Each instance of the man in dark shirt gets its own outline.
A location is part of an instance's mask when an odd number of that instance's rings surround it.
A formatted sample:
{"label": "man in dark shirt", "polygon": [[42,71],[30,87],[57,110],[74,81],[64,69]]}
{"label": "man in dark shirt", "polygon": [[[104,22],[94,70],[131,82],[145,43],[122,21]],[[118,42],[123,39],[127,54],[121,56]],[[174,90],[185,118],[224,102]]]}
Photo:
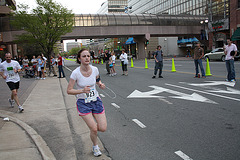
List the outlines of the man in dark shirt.
{"label": "man in dark shirt", "polygon": [[199,65],[201,70],[202,76],[202,78],[206,78],[204,69],[202,63],[202,58],[204,55],[204,49],[201,47],[199,46],[201,45],[199,41],[196,45],[196,46],[194,50],[194,59],[196,74],[195,73],[195,78],[199,77],[200,79],[198,65]]}
{"label": "man in dark shirt", "polygon": [[159,78],[163,78],[161,74],[162,74],[163,62],[163,53],[161,49],[161,48],[160,44],[158,47],[157,45],[157,49],[155,53],[154,54],[155,63],[154,74],[152,78],[156,78],[156,75],[159,68]]}

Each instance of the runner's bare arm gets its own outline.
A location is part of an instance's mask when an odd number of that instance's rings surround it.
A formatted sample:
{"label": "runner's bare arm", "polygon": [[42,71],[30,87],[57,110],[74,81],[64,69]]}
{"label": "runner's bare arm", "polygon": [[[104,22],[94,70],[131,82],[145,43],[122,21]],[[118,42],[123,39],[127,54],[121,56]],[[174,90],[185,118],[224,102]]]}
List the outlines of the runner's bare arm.
{"label": "runner's bare arm", "polygon": [[[95,83],[100,87],[98,88],[105,89],[105,84],[100,81],[102,80],[100,80],[97,82]],[[100,78],[99,74],[96,78],[96,79]]]}
{"label": "runner's bare arm", "polygon": [[5,76],[3,72],[0,72],[0,74],[3,78],[4,80],[5,78],[6,80],[7,76]]}
{"label": "runner's bare arm", "polygon": [[90,90],[89,86],[87,86],[83,89],[77,90],[73,88],[75,83],[75,80],[74,80],[70,78],[69,83],[67,89],[67,93],[71,95],[75,95],[83,93],[89,93],[90,91]]}

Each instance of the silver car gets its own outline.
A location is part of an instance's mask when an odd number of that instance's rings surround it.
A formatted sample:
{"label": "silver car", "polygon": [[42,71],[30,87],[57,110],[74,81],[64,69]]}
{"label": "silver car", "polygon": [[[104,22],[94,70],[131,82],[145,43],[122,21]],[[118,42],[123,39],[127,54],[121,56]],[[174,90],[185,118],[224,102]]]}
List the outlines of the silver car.
{"label": "silver car", "polygon": [[209,61],[212,60],[218,60],[225,61],[225,56],[224,49],[222,48],[217,48],[213,50],[209,53],[207,53],[204,55],[204,59],[207,60],[208,57]]}
{"label": "silver car", "polygon": [[[209,61],[212,60],[220,60],[224,62],[225,61],[225,57],[224,50],[223,48],[217,48],[211,51],[211,52],[204,55],[204,59],[207,60],[208,57]],[[240,58],[240,54],[238,50],[237,53],[237,55],[233,58],[236,60],[238,60]]]}

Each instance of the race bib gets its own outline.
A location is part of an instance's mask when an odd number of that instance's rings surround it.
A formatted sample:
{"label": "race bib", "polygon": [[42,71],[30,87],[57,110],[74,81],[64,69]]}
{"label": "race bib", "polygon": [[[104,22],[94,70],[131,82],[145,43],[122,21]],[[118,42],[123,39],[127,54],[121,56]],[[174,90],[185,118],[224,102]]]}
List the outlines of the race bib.
{"label": "race bib", "polygon": [[8,79],[10,79],[10,80],[15,78],[15,74],[13,68],[14,67],[7,67]]}
{"label": "race bib", "polygon": [[85,103],[90,103],[92,101],[96,101],[97,99],[97,97],[94,89],[92,89],[91,88],[90,93],[86,93],[86,97],[88,98],[85,98]]}

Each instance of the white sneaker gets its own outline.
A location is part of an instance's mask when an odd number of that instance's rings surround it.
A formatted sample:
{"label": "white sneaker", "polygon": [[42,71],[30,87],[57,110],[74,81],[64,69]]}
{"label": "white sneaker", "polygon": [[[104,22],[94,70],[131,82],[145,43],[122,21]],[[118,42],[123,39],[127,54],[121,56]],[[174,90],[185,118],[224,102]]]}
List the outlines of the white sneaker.
{"label": "white sneaker", "polygon": [[42,80],[43,80],[43,78],[39,78]]}
{"label": "white sneaker", "polygon": [[14,106],[15,101],[9,98],[8,100],[11,106],[11,107],[15,107]]}
{"label": "white sneaker", "polygon": [[102,155],[102,154],[98,146],[94,146],[96,147],[93,146],[93,152],[94,156],[97,157]]}
{"label": "white sneaker", "polygon": [[18,106],[19,112],[20,113],[22,113],[24,110],[25,109],[21,106]]}
{"label": "white sneaker", "polygon": [[43,78],[44,81],[46,78]]}

